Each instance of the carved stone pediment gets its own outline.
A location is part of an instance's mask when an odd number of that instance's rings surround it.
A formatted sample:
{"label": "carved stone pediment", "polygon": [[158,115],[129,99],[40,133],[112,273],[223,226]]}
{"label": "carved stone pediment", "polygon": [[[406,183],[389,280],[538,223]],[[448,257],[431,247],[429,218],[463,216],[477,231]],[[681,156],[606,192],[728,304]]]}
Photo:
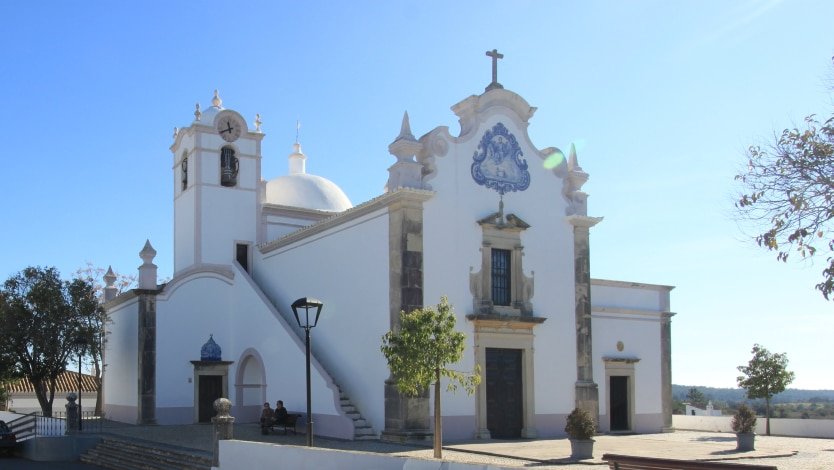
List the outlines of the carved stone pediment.
{"label": "carved stone pediment", "polygon": [[479,225],[497,229],[508,229],[525,230],[531,226],[514,214],[508,214],[504,219],[499,211],[492,214],[477,221]]}

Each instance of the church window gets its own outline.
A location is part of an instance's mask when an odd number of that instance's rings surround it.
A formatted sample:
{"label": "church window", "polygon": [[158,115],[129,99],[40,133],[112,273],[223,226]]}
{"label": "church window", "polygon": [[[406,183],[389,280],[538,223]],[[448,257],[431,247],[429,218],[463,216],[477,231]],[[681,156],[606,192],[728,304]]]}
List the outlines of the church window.
{"label": "church window", "polygon": [[181,167],[181,188],[184,192],[187,188],[188,184],[188,159],[185,155],[182,160]]}
{"label": "church window", "polygon": [[238,172],[239,168],[239,163],[238,159],[235,155],[234,149],[230,147],[223,147],[221,150],[221,185],[227,187],[232,187],[237,185]]}
{"label": "church window", "polygon": [[476,272],[474,267],[470,268],[470,290],[473,300],[473,311],[477,315],[524,316],[529,317],[533,315],[532,302],[534,284],[532,276],[526,276],[522,265],[524,252],[521,236],[531,226],[513,214],[505,215],[500,211],[477,221],[483,232],[483,237],[480,250],[481,254],[481,268]]}
{"label": "church window", "polygon": [[236,259],[243,269],[248,272],[249,271],[248,264],[249,266],[248,259],[249,247],[247,244],[239,243],[236,246]]}
{"label": "church window", "polygon": [[511,250],[497,249],[491,249],[492,275],[492,299],[494,305],[509,306],[511,302]]}

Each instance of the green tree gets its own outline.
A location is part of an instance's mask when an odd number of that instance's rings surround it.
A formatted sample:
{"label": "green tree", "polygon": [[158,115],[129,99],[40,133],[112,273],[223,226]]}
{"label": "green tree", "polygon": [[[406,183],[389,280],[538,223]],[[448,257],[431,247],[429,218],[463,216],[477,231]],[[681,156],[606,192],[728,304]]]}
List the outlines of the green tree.
{"label": "green tree", "polygon": [[834,180],[834,114],[823,122],[812,115],[805,118],[804,126],[784,130],[765,146],[754,145],[748,148],[746,169],[735,176],[741,187],[735,204],[739,218],[750,223],[757,233],[754,238],[759,246],[777,253],[777,260],[787,261],[790,251],[796,251],[804,258],[813,256],[821,247],[828,254],[826,267],[822,272],[822,281],[815,286],[827,300],[834,291]]}
{"label": "green tree", "polygon": [[434,458],[442,458],[442,432],[440,394],[441,378],[448,378],[447,390],[454,391],[461,385],[470,395],[474,392],[481,379],[479,366],[471,373],[464,373],[447,367],[461,360],[465,344],[465,335],[455,330],[456,319],[452,307],[444,295],[436,308],[426,307],[409,312],[401,312],[399,327],[383,335],[381,350],[387,361],[399,391],[406,395],[417,396],[433,383],[434,387]]}
{"label": "green tree", "polygon": [[37,399],[45,416],[51,416],[57,377],[65,371],[70,356],[78,353],[77,338],[88,337],[92,332],[88,326],[89,317],[97,314],[99,308],[93,288],[89,283],[80,279],[64,282],[55,268],[28,267],[7,279],[0,291],[0,331],[15,333],[5,336],[0,343],[0,355],[12,359],[14,373],[18,376],[28,378],[34,388]]}
{"label": "green tree", "polygon": [[747,366],[738,366],[737,368],[743,375],[737,377],[738,386],[746,390],[749,399],[765,398],[766,435],[770,436],[770,419],[771,415],[770,406],[771,398],[780,393],[794,380],[795,374],[787,369],[788,359],[786,353],[772,353],[762,346],[755,344],[752,350],[753,356]]}
{"label": "green tree", "polygon": [[707,403],[707,399],[705,395],[697,388],[693,387],[688,392],[686,397],[692,405],[697,407],[702,408],[706,407]]}

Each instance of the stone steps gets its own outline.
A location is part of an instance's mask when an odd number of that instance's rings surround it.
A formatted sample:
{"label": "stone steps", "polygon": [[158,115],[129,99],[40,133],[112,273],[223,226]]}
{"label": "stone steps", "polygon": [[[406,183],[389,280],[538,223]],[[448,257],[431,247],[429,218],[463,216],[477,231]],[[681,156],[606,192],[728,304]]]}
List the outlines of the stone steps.
{"label": "stone steps", "polygon": [[105,438],[94,448],[81,455],[81,461],[114,470],[211,470],[211,458],[205,453],[182,448],[176,448],[145,441],[131,441],[120,439]]}
{"label": "stone steps", "polygon": [[363,418],[358,410],[351,402],[348,396],[339,387],[340,406],[347,417],[353,420],[354,428],[354,440],[374,440],[379,438],[367,421]]}

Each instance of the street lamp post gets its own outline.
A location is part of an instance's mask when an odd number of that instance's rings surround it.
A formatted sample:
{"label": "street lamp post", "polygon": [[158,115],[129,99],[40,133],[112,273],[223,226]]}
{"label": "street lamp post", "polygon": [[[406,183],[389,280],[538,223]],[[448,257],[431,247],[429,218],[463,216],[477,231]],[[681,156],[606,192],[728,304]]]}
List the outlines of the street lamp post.
{"label": "street lamp post", "polygon": [[[313,447],[313,427],[311,403],[311,383],[310,360],[310,329],[316,326],[322,309],[323,305],[320,301],[312,298],[305,297],[297,300],[291,305],[293,312],[299,326],[305,329],[306,359],[306,388],[307,410],[307,446]],[[314,310],[315,314],[311,324],[310,309]],[[303,325],[299,310],[303,310],[304,321]]]}
{"label": "street lamp post", "polygon": [[75,338],[74,343],[78,351],[78,421],[78,427],[79,433],[82,429],[82,411],[81,406],[82,384],[82,372],[81,368],[82,364],[82,354],[87,344],[86,340],[83,336],[79,336]]}

